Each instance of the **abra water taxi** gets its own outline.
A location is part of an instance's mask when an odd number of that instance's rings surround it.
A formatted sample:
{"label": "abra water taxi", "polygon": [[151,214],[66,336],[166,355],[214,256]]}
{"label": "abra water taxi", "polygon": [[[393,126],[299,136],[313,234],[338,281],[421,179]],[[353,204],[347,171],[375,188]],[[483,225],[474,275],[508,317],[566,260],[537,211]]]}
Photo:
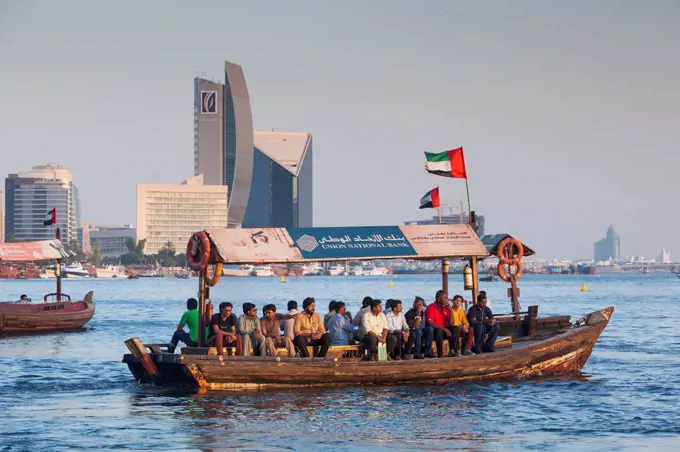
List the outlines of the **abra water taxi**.
{"label": "abra water taxi", "polygon": [[[200,334],[198,347],[184,347],[179,354],[169,353],[163,344],[144,344],[136,337],[125,342],[131,353],[122,358],[139,383],[223,390],[324,386],[405,384],[429,384],[473,380],[490,380],[551,375],[581,370],[614,311],[612,307],[590,313],[573,324],[563,317],[544,322],[536,317],[537,307],[530,307],[528,312],[519,312],[517,281],[521,272],[523,245],[512,237],[507,237],[493,246],[501,260],[500,277],[511,282],[512,313],[497,317],[504,338],[499,338],[496,352],[469,356],[397,361],[363,361],[363,345],[332,347],[325,358],[267,357],[245,357],[217,355],[213,347],[206,347]],[[187,246],[187,258],[193,269],[199,272],[199,331],[205,326],[206,301],[209,297],[209,287],[218,283],[222,264],[249,264],[327,262],[385,259],[442,259],[442,289],[448,293],[449,259],[469,259],[464,274],[465,287],[475,300],[479,290],[477,260],[491,254],[475,233],[473,212],[471,225],[448,225],[281,229],[226,229],[201,231],[194,234]],[[267,241],[247,240],[254,231],[267,236]],[[318,352],[309,347],[310,357]],[[207,270],[214,265],[213,277]]]}
{"label": "abra water taxi", "polygon": [[0,244],[0,262],[25,262],[51,260],[56,260],[55,272],[56,278],[56,292],[48,294],[43,297],[43,303],[33,302],[18,303],[14,301],[0,302],[0,336],[19,334],[29,334],[75,330],[81,329],[93,317],[95,309],[92,290],[80,301],[72,301],[69,295],[62,293],[61,270],[61,259],[69,256],[59,239],[42,241],[5,243]]}

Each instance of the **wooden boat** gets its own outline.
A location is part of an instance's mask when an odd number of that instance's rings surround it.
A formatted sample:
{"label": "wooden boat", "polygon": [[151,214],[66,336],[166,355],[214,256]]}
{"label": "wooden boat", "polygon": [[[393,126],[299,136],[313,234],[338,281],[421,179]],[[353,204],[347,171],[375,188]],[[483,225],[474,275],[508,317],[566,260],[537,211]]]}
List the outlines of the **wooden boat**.
{"label": "wooden boat", "polygon": [[46,260],[56,260],[56,271],[57,291],[44,296],[43,303],[32,303],[0,302],[0,335],[29,334],[75,330],[81,329],[94,315],[95,309],[92,290],[81,301],[71,301],[71,297],[61,292],[61,259],[69,256],[59,239],[52,240],[29,242],[6,243],[0,244],[0,261],[19,262]]}
{"label": "wooden boat", "polygon": [[[450,358],[376,362],[363,361],[363,345],[332,347],[325,358],[254,357],[218,356],[213,348],[206,347],[200,334],[198,347],[184,347],[180,354],[168,353],[163,344],[144,344],[136,337],[125,343],[131,353],[122,358],[138,382],[220,390],[236,390],[293,387],[392,384],[427,384],[474,380],[491,380],[552,375],[580,370],[586,363],[600,335],[608,323],[614,307],[593,312],[572,325],[567,316],[542,324],[537,317],[537,307],[532,306],[527,313],[519,313],[516,282],[520,274],[515,272],[512,289],[513,313],[497,317],[502,329],[512,333],[497,342],[498,346],[494,353]],[[446,225],[338,228],[266,229],[231,229],[202,231],[194,234],[187,248],[187,257],[190,267],[199,272],[199,330],[205,326],[206,301],[209,297],[209,286],[217,284],[219,277],[207,277],[210,264],[251,264],[384,259],[442,259],[442,289],[448,293],[449,258],[469,259],[472,265],[464,270],[465,287],[476,298],[479,288],[476,260],[490,255],[474,231],[474,211],[471,225]],[[515,255],[507,255],[519,262],[523,255],[520,249]]]}

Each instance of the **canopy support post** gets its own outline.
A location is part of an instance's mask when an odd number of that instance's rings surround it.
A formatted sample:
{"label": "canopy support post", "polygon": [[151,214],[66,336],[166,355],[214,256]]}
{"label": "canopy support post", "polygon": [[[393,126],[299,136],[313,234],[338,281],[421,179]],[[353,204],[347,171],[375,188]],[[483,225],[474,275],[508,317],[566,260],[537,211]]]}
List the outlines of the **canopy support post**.
{"label": "canopy support post", "polygon": [[[472,270],[473,286],[472,292],[473,298],[472,303],[476,304],[479,293],[479,287],[478,264],[478,256],[471,256],[470,265]],[[476,215],[474,211],[470,211],[469,219],[469,223],[473,230],[475,234],[479,235],[477,228],[476,221]]]}
{"label": "canopy support post", "polygon": [[199,315],[199,331],[197,339],[197,343],[198,347],[205,347],[205,333],[204,333],[206,325],[205,323],[206,301],[206,275],[207,269],[202,269],[199,273],[198,307]]}
{"label": "canopy support post", "polygon": [[442,289],[445,293],[448,300],[449,294],[449,290],[448,292],[449,286],[448,282],[449,266],[449,260],[447,259],[442,259],[441,263],[442,275]]}
{"label": "canopy support post", "polygon": [[[55,265],[56,287],[56,300],[61,302],[62,286],[61,263],[61,259],[57,259]],[[56,229],[56,239],[60,241],[61,239],[60,229],[58,226]]]}

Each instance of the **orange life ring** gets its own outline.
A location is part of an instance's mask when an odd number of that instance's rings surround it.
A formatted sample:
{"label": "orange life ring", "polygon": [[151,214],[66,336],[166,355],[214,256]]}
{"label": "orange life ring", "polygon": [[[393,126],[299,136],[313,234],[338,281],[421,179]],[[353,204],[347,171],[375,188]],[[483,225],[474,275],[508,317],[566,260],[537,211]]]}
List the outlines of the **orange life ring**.
{"label": "orange life ring", "polygon": [[192,270],[199,272],[207,267],[209,260],[211,251],[210,240],[205,232],[201,231],[201,232],[194,233],[188,242],[186,251],[187,263]]}
{"label": "orange life ring", "polygon": [[205,281],[208,286],[213,287],[219,282],[223,270],[223,266],[222,262],[217,262],[215,265],[214,273],[212,277],[208,277],[207,265],[205,271]]}
{"label": "orange life ring", "polygon": [[510,282],[511,278],[515,280],[515,281],[519,279],[523,271],[523,267],[520,261],[515,264],[510,265],[517,265],[517,273],[514,275],[508,276],[505,271],[504,264],[500,261],[497,266],[497,270],[498,276],[506,282]]}
{"label": "orange life ring", "polygon": [[[511,237],[507,237],[499,243],[497,249],[497,253],[500,261],[504,264],[518,264],[521,260],[524,254],[524,249],[522,243],[518,240]],[[516,257],[511,257],[507,255],[508,251],[508,245],[512,245],[516,250]]]}

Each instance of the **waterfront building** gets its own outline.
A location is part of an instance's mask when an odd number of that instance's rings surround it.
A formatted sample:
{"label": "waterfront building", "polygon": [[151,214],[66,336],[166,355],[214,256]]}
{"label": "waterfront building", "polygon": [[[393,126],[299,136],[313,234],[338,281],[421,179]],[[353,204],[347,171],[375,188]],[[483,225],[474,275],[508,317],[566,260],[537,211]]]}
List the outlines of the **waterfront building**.
{"label": "waterfront building", "polygon": [[[440,220],[439,214],[435,215],[430,218],[422,220],[407,221],[403,224],[410,225],[425,225],[448,224],[469,224],[469,212],[461,212],[456,214],[451,213],[442,215]],[[476,220],[478,236],[481,237],[485,235],[485,217],[481,215],[476,215]]]}
{"label": "waterfront building", "polygon": [[4,224],[5,220],[4,211],[3,192],[4,191],[0,190],[0,243],[3,243],[5,240],[5,233]]}
{"label": "waterfront building", "polygon": [[273,131],[255,131],[254,163],[250,197],[242,227],[283,227],[292,228],[313,226],[313,157],[312,134],[302,132],[283,132]]}
{"label": "waterfront building", "polygon": [[144,250],[145,254],[155,254],[170,241],[179,252],[183,252],[188,240],[194,232],[205,229],[227,227],[228,189],[226,185],[204,185],[203,175],[191,177],[181,184],[137,184],[137,201],[136,230],[137,240],[147,239]]}
{"label": "waterfront building", "polygon": [[613,225],[610,225],[604,238],[594,243],[594,258],[595,262],[604,261],[611,259],[614,261],[620,261],[620,239],[618,234],[614,229]]}
{"label": "waterfront building", "polygon": [[11,236],[17,241],[32,241],[50,239],[54,238],[55,231],[53,226],[45,226],[43,222],[48,211],[55,207],[57,211],[57,222],[56,226],[60,228],[62,240],[67,245],[73,240],[77,240],[78,217],[80,218],[80,202],[77,189],[72,180],[72,175],[69,170],[59,165],[49,164],[36,166],[29,171],[9,175],[5,180],[5,232],[7,236]]}
{"label": "waterfront building", "polygon": [[194,176],[202,175],[206,186],[224,185],[229,187],[228,212],[228,223],[232,228],[241,225],[244,221],[250,193],[253,170],[254,144],[253,125],[248,91],[242,67],[225,60],[224,72],[225,76],[224,83],[199,77],[194,78]]}
{"label": "waterfront building", "polygon": [[132,225],[128,224],[123,225],[91,225],[87,226],[87,235],[89,239],[89,247],[91,251],[97,246],[101,251],[101,257],[118,257],[128,252],[126,241],[129,238],[137,239],[136,229]]}
{"label": "waterfront building", "polygon": [[86,223],[82,223],[80,227],[78,228],[77,233],[77,238],[78,244],[80,248],[85,254],[89,254],[92,250],[90,240],[90,226]]}

